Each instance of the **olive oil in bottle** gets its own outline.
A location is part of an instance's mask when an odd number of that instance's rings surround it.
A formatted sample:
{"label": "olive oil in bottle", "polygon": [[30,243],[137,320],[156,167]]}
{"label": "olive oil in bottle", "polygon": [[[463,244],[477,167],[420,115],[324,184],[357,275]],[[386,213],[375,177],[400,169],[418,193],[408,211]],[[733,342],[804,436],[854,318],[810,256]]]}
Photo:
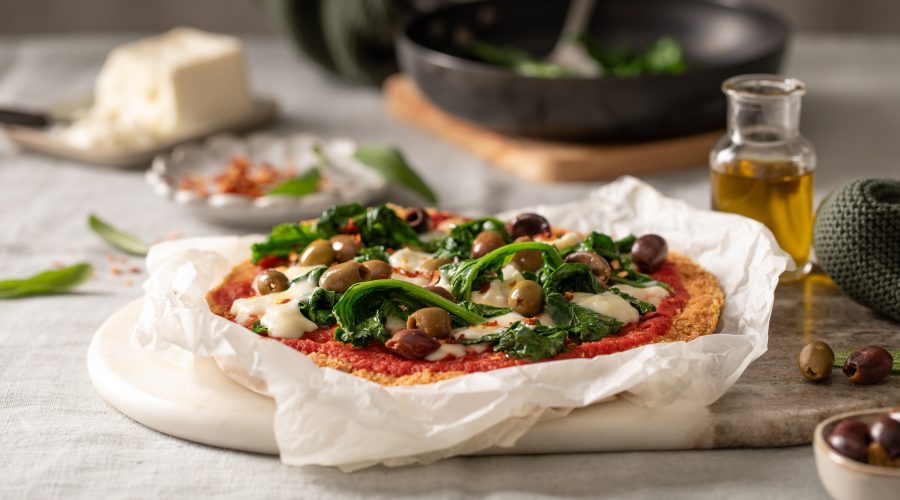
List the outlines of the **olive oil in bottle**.
{"label": "olive oil in bottle", "polygon": [[711,171],[712,209],[744,215],[761,222],[771,230],[780,245],[793,259],[800,270],[808,263],[813,231],[813,171],[791,162],[760,162],[744,159],[735,163],[719,165]]}
{"label": "olive oil in bottle", "polygon": [[801,278],[808,272],[813,229],[813,180],[816,158],[812,146],[799,132],[800,98],[805,92],[805,85],[798,80],[774,75],[742,75],[727,80],[722,87],[728,98],[727,131],[710,152],[711,200],[713,209],[743,215],[762,222],[771,230],[778,243],[794,260],[798,270],[783,274],[781,280]]}

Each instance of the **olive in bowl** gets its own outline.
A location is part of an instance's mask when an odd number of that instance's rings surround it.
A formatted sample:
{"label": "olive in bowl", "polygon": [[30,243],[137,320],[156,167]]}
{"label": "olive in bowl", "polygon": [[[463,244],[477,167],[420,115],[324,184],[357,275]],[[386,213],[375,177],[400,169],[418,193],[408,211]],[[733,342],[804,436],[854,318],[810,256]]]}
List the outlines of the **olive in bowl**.
{"label": "olive in bowl", "polygon": [[[885,450],[884,446],[873,439],[873,429],[880,439],[887,439],[889,436],[881,436],[875,424],[886,417],[895,420],[900,418],[900,408],[895,407],[849,412],[828,419],[820,423],[814,431],[813,444],[816,466],[821,481],[830,495],[837,499],[864,500],[897,499],[900,486],[900,461],[893,462],[893,466],[873,465],[872,461],[878,461],[879,453],[872,450]],[[866,451],[865,462],[857,460],[863,458],[861,453],[853,458],[844,453],[853,454],[861,448],[864,443]]]}

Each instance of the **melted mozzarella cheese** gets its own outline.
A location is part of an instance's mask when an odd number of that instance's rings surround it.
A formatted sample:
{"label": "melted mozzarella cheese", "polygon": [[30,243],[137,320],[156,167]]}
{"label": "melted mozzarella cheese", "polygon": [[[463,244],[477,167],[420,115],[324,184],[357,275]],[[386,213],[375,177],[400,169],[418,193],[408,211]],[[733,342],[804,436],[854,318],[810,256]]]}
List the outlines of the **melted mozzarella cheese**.
{"label": "melted mozzarella cheese", "polygon": [[600,314],[611,317],[624,323],[634,323],[640,321],[640,316],[637,310],[633,307],[623,298],[613,293],[591,294],[578,292],[574,293],[573,300],[575,304]]}
{"label": "melted mozzarella cheese", "polygon": [[265,326],[269,331],[269,336],[288,338],[298,338],[308,331],[316,330],[317,326],[302,314],[298,308],[299,301],[308,298],[316,288],[316,284],[306,281],[292,283],[290,288],[285,291],[235,300],[232,305],[231,312],[238,323],[244,324],[254,317],[258,317],[261,325]]}
{"label": "melted mozzarella cheese", "polygon": [[650,303],[658,307],[661,301],[669,296],[670,294],[666,289],[660,286],[655,286],[640,288],[622,284],[613,286],[617,289],[640,300]]}
{"label": "melted mozzarella cheese", "polygon": [[497,280],[489,281],[489,288],[483,292],[480,291],[471,293],[471,298],[473,302],[481,304],[490,305],[496,307],[508,307],[508,300],[511,290],[508,284]]}
{"label": "melted mozzarella cheese", "polygon": [[517,321],[523,321],[525,317],[515,312],[511,312],[506,314],[489,319],[484,323],[461,328],[454,330],[453,337],[457,339],[465,339],[472,340],[488,334],[500,332],[501,331]]}
{"label": "melted mozzarella cheese", "polygon": [[265,313],[260,319],[260,324],[268,329],[268,334],[273,337],[288,338],[298,338],[302,337],[304,333],[315,330],[319,327],[313,322],[304,316],[298,309],[298,298],[285,303],[271,306],[266,309]]}
{"label": "melted mozzarella cheese", "polygon": [[454,344],[444,343],[436,350],[424,358],[429,361],[438,361],[443,359],[448,356],[457,357],[462,357],[466,355],[466,350],[465,346],[458,344]]}
{"label": "melted mozzarella cheese", "polygon": [[520,272],[513,264],[508,264],[503,267],[501,271],[504,279],[504,283],[505,283],[511,288],[518,282],[525,279]]}
{"label": "melted mozzarella cheese", "polygon": [[393,332],[407,328],[407,323],[400,318],[393,316],[389,316],[385,323],[385,327],[388,331]]}
{"label": "melted mozzarella cheese", "polygon": [[402,248],[389,256],[389,262],[392,267],[402,269],[409,272],[419,271],[423,263],[432,258],[431,254],[417,251],[407,248]]}
{"label": "melted mozzarella cheese", "polygon": [[560,250],[564,250],[565,249],[579,244],[582,240],[581,236],[576,233],[572,232],[568,232],[563,235],[550,243],[555,246]]}
{"label": "melted mozzarella cheese", "polygon": [[401,273],[394,272],[391,276],[391,279],[403,281],[407,282],[423,287],[429,285],[431,280],[430,275],[426,274],[417,274],[413,276],[409,276]]}

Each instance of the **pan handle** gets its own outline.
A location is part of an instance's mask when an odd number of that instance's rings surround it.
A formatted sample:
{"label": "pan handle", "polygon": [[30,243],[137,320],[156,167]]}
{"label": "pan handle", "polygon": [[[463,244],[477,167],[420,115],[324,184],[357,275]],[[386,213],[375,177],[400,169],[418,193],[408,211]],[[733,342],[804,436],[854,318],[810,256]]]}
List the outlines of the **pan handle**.
{"label": "pan handle", "polygon": [[0,124],[16,125],[20,126],[36,128],[44,128],[51,123],[50,117],[44,113],[14,109],[4,108],[0,108]]}

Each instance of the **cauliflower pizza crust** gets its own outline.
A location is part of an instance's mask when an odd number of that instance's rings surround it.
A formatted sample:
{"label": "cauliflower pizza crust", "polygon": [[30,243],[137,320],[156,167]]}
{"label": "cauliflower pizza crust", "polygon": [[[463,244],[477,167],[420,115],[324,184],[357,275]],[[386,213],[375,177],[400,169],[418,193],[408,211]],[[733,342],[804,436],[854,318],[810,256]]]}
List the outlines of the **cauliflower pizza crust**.
{"label": "cauliflower pizza crust", "polygon": [[[436,360],[405,358],[376,341],[363,348],[335,340],[335,328],[342,325],[319,326],[295,338],[271,338],[297,350],[319,366],[336,369],[384,385],[404,385],[427,384],[472,373],[531,363],[600,356],[658,342],[690,341],[700,336],[714,333],[725,300],[715,277],[685,256],[670,251],[663,264],[648,276],[668,286],[670,293],[659,301],[654,311],[642,315],[639,321],[625,324],[621,329],[596,341],[580,342],[567,338],[565,347],[553,356],[537,360],[515,357],[504,352],[496,352],[490,347],[466,351],[464,355],[450,356]],[[254,280],[268,264],[261,260],[257,264],[247,261],[235,267],[219,286],[208,292],[207,301],[213,313],[234,321],[238,320],[232,310],[234,301],[257,295]],[[266,394],[265,381],[248,374],[235,356],[218,356],[215,360],[225,374],[246,388]],[[565,232],[555,229],[546,238],[558,238]],[[244,326],[251,326],[244,317]],[[436,284],[436,277],[428,282]],[[402,209],[393,208],[402,215]],[[441,218],[446,223],[448,217]]]}

